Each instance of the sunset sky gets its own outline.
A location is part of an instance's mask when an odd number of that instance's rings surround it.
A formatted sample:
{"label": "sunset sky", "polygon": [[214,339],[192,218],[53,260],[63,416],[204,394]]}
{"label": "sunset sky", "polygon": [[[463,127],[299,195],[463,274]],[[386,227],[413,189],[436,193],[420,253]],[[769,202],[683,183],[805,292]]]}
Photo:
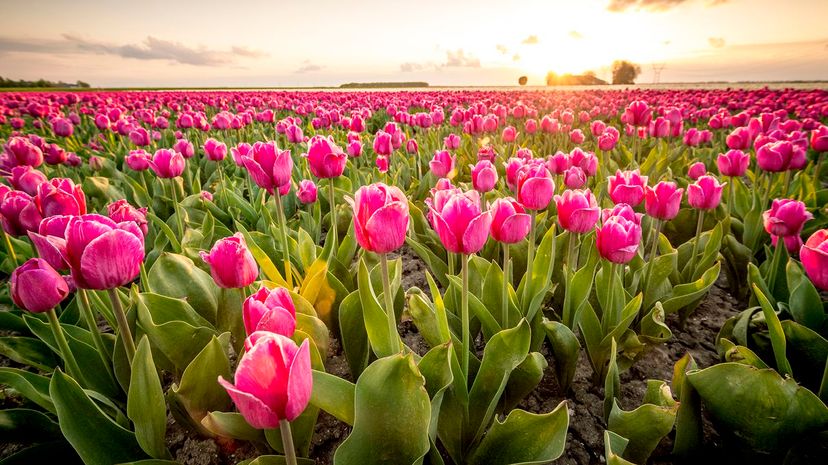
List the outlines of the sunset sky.
{"label": "sunset sky", "polygon": [[25,2],[0,0],[0,76],[16,79],[83,80],[98,86],[327,86],[353,81],[426,81],[433,85],[514,85],[520,75],[528,75],[530,84],[542,84],[547,71],[578,73],[589,69],[608,80],[611,61],[624,58],[642,64],[641,83],[653,82],[652,63],[665,65],[660,81],[674,82],[728,80],[828,80],[828,0],[625,0],[564,1],[552,0],[472,0],[363,1],[303,0],[268,1],[112,0],[42,0]]}

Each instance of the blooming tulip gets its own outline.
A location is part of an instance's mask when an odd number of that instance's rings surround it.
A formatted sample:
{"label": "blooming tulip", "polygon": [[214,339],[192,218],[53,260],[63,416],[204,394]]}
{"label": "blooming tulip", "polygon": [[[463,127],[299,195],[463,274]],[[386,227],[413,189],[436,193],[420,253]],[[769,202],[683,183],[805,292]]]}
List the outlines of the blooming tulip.
{"label": "blooming tulip", "polygon": [[645,209],[648,215],[654,218],[664,221],[673,219],[678,213],[680,207],[683,189],[677,187],[675,183],[665,181],[661,181],[655,187],[645,186]]}
{"label": "blooming tulip", "polygon": [[16,189],[33,196],[37,194],[38,188],[40,185],[46,182],[48,178],[42,172],[27,165],[19,165],[11,169],[11,175],[8,179],[11,185]]}
{"label": "blooming tulip", "polygon": [[361,187],[357,190],[353,199],[346,198],[353,210],[354,225],[356,240],[363,249],[380,254],[384,254],[399,249],[404,243],[409,221],[408,200],[399,188],[379,183]]}
{"label": "blooming tulip", "polygon": [[555,188],[554,183],[549,173],[544,164],[535,163],[523,166],[518,173],[517,180],[517,199],[525,208],[536,211],[545,209],[551,200]]}
{"label": "blooming tulip", "polygon": [[126,165],[131,169],[135,171],[144,171],[150,168],[150,164],[151,156],[147,152],[142,149],[130,151],[129,153],[125,158]]}
{"label": "blooming tulip", "polygon": [[285,130],[285,134],[287,138],[288,142],[296,144],[296,143],[300,143],[304,141],[304,135],[301,127],[295,124],[290,124]]}
{"label": "blooming tulip", "polygon": [[635,257],[642,235],[641,227],[637,224],[620,215],[608,217],[596,231],[596,246],[601,256],[612,263],[623,264],[627,263]]}
{"label": "blooming tulip", "polygon": [[490,211],[481,212],[480,206],[479,195],[476,191],[459,192],[455,191],[439,191],[451,193],[443,205],[433,205],[429,207],[431,214],[432,225],[437,233],[442,243],[449,252],[469,255],[477,252],[485,245],[488,235],[492,220]]}
{"label": "blooming tulip", "polygon": [[69,293],[69,288],[63,277],[49,265],[48,261],[38,258],[32,258],[13,271],[10,280],[10,294],[13,301],[17,306],[34,313],[39,313],[51,310],[64,300]]}
{"label": "blooming tulip", "polygon": [[129,221],[135,222],[141,230],[145,237],[148,232],[148,223],[146,217],[147,211],[147,207],[139,208],[135,208],[125,199],[121,199],[108,205],[107,210],[109,218],[118,223]]}
{"label": "blooming tulip", "polygon": [[440,150],[435,152],[432,159],[429,163],[430,171],[438,178],[446,177],[450,178],[454,176],[455,158],[446,150]]}
{"label": "blooming tulip", "polygon": [[696,183],[690,184],[687,188],[687,193],[688,203],[694,208],[705,210],[715,209],[720,204],[724,184],[719,184],[718,180],[714,177],[705,175],[700,177]]}
{"label": "blooming tulip", "polygon": [[631,171],[623,171],[618,170],[614,176],[608,177],[608,192],[611,199],[615,204],[623,203],[633,206],[637,206],[644,200],[645,194],[645,189],[648,180],[648,176],[641,176],[638,169]]}
{"label": "blooming tulip", "polygon": [[346,165],[347,159],[347,155],[333,142],[333,138],[329,136],[326,138],[318,135],[310,139],[308,151],[306,156],[312,174],[319,178],[335,178],[341,176]]}
{"label": "blooming tulip", "polygon": [[300,181],[298,185],[297,193],[297,197],[301,203],[306,204],[310,204],[316,202],[318,193],[317,185],[311,180],[304,179]]}
{"label": "blooming tulip", "polygon": [[491,208],[492,217],[491,230],[491,235],[496,241],[507,244],[512,244],[517,243],[523,240],[529,232],[531,219],[530,215],[526,214],[522,205],[510,197],[496,199]]}
{"label": "blooming tulip", "polygon": [[185,162],[184,156],[174,150],[166,149],[158,149],[148,162],[150,167],[159,178],[170,179],[178,177],[184,172]]}
{"label": "blooming tulip", "polygon": [[210,267],[211,274],[216,284],[222,288],[243,288],[253,283],[259,274],[258,266],[253,256],[247,247],[242,233],[237,233],[232,236],[221,239],[216,242],[209,253],[201,252],[200,256]]}
{"label": "blooming tulip", "polygon": [[812,149],[816,152],[828,152],[828,126],[822,125],[816,129],[811,132],[810,144]]}
{"label": "blooming tulip", "polygon": [[817,288],[828,291],[828,229],[822,229],[812,234],[801,248],[799,253],[802,264],[808,276]]}
{"label": "blooming tulip", "polygon": [[554,199],[556,203],[558,215],[558,221],[564,229],[573,233],[580,234],[588,232],[592,230],[599,217],[600,213],[596,200],[589,189],[584,191],[576,190],[567,190],[561,195],[555,195]]}
{"label": "blooming tulip", "polygon": [[788,141],[779,141],[766,144],[758,148],[756,152],[757,164],[761,169],[770,172],[780,172],[788,170],[794,151],[794,147],[792,143]]}
{"label": "blooming tulip", "polygon": [[227,153],[227,145],[212,138],[208,138],[204,144],[204,149],[207,156],[209,160],[214,161],[222,161],[226,157]]}
{"label": "blooming tulip", "polygon": [[42,219],[42,217],[33,198],[24,192],[18,191],[12,191],[7,194],[0,204],[0,221],[5,232],[10,235],[16,237],[24,235],[29,231],[36,231]]}
{"label": "blooming tulip", "polygon": [[572,166],[565,171],[564,176],[564,183],[567,188],[572,189],[579,189],[584,186],[587,182],[587,176],[581,168],[577,166]]}
{"label": "blooming tulip", "polygon": [[290,183],[293,166],[293,161],[291,155],[290,150],[280,150],[273,141],[265,143],[261,142],[256,142],[253,146],[251,151],[246,155],[241,157],[243,165],[247,170],[254,182],[269,193],[274,194],[276,189],[282,186]]}
{"label": "blooming tulip", "polygon": [[621,117],[621,121],[635,127],[647,127],[652,119],[652,113],[645,101],[634,101],[627,107]]}
{"label": "blooming tulip", "polygon": [[763,213],[764,228],[771,235],[786,237],[788,236],[799,235],[805,222],[813,218],[813,215],[807,211],[805,204],[801,201],[789,199],[774,199],[771,208]]}
{"label": "blooming tulip", "polygon": [[287,337],[277,334],[259,332],[249,337],[256,339],[250,348],[241,358],[234,377],[235,386],[219,375],[218,382],[225,388],[244,418],[252,427],[260,429],[270,429],[279,427],[281,420],[293,421],[300,415],[307,405],[311,395],[312,380],[309,343],[306,339],[299,348]]}
{"label": "blooming tulip", "polygon": [[477,164],[472,167],[471,173],[473,188],[479,192],[484,193],[493,190],[497,182],[498,177],[497,172],[493,164],[487,160],[480,160]]}
{"label": "blooming tulip", "polygon": [[38,187],[37,194],[34,199],[41,213],[42,217],[46,218],[55,215],[81,215],[86,214],[86,199],[83,191],[80,185],[75,185],[71,179],[65,178],[54,178],[47,182],[41,183]]}
{"label": "blooming tulip", "polygon": [[717,167],[721,175],[725,176],[736,177],[743,176],[747,170],[750,160],[749,154],[737,149],[733,149],[723,154],[719,154],[716,161]]}
{"label": "blooming tulip", "polygon": [[263,286],[256,292],[244,300],[242,313],[244,326],[248,336],[257,331],[266,331],[293,338],[296,326],[296,313],[294,304],[291,296],[286,288],[275,288],[271,290]]}
{"label": "blooming tulip", "polygon": [[231,155],[234,162],[237,166],[243,167],[244,165],[243,158],[246,156],[252,156],[253,146],[247,143],[239,143],[238,145],[230,149]]}
{"label": "blooming tulip", "polygon": [[56,136],[63,137],[69,137],[73,134],[74,128],[72,123],[69,119],[63,118],[55,118],[51,123],[53,131]]}

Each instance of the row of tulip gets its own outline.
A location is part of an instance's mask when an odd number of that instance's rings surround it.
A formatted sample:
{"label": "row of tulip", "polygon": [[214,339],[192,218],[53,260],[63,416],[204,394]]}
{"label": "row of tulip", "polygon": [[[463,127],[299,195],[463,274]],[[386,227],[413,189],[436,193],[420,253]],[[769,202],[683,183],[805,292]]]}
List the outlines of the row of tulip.
{"label": "row of tulip", "polygon": [[[86,464],[172,459],[165,441],[167,413],[194,433],[227,441],[251,441],[269,452],[249,463],[301,463],[307,455],[320,408],[354,428],[336,452],[334,463],[544,463],[563,454],[570,412],[563,403],[548,413],[531,413],[515,407],[540,384],[548,364],[540,349],[549,346],[561,392],[569,391],[582,347],[604,394],[607,458],[612,463],[645,462],[660,440],[676,428],[674,454],[691,457],[702,449],[701,406],[756,451],[784,455],[800,435],[820,433],[828,424],[826,366],[827,350],[824,302],[817,289],[828,290],[828,192],[822,188],[822,154],[828,150],[828,96],[822,91],[575,93],[295,93],[3,94],[0,99],[0,135],[6,137],[0,166],[10,186],[0,184],[0,207],[9,297],[20,310],[3,309],[0,354],[39,371],[0,367],[0,379],[32,407],[1,411],[9,425],[52,430],[49,440],[66,441]],[[672,337],[668,314],[683,326],[725,268],[732,294],[751,299],[746,310],[725,326],[716,341],[724,363],[700,371],[689,357],[677,362],[671,392],[662,381],[631,413],[619,408],[620,374],[648,350]],[[762,392],[809,413],[805,422],[789,412],[772,425],[740,411],[747,402],[769,419],[779,412],[760,409]],[[403,247],[427,264],[424,288],[402,288]],[[353,381],[324,372],[330,336],[340,339]],[[420,354],[407,347],[397,327],[402,318],[411,319],[430,350]],[[39,439],[29,453],[49,453]],[[725,389],[744,381],[753,389]]]}

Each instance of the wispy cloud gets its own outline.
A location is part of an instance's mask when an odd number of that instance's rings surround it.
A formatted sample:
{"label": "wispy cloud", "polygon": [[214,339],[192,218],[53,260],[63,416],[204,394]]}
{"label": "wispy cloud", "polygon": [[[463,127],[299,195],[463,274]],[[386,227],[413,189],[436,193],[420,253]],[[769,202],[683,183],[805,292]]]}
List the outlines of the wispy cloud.
{"label": "wispy cloud", "polygon": [[708,42],[712,48],[723,48],[726,44],[726,42],[724,38],[718,37],[710,37],[708,38]]}
{"label": "wispy cloud", "polygon": [[[631,9],[655,12],[661,12],[669,10],[679,5],[686,3],[689,0],[610,0],[606,9],[612,12],[623,12]],[[707,0],[703,3],[708,7],[712,7],[724,4],[729,2],[729,0]]]}
{"label": "wispy cloud", "polygon": [[575,30],[571,30],[568,34],[569,37],[576,40],[579,40],[584,38],[583,34]]}
{"label": "wispy cloud", "polygon": [[310,60],[304,60],[299,68],[294,72],[298,74],[303,73],[310,73],[320,71],[324,69],[324,66],[312,63]]}
{"label": "wispy cloud", "polygon": [[531,45],[538,44],[539,42],[537,35],[529,35],[529,36],[524,39],[523,39],[521,43],[527,45]]}
{"label": "wispy cloud", "polygon": [[473,67],[475,68],[480,67],[480,62],[479,58],[467,53],[463,49],[447,50],[447,60],[444,65],[446,67]]}
{"label": "wispy cloud", "polygon": [[502,54],[505,55],[509,53],[509,50],[507,46],[502,44],[497,44],[496,47],[497,51]]}
{"label": "wispy cloud", "polygon": [[61,39],[24,39],[5,37],[0,37],[0,53],[9,52],[19,52],[58,55],[65,54],[93,54],[118,56],[124,58],[143,60],[163,60],[168,62],[198,66],[218,66],[232,64],[239,58],[259,58],[268,55],[263,52],[240,46],[233,46],[229,51],[215,50],[203,46],[193,47],[177,42],[150,36],[138,44],[118,44],[90,39],[71,34],[62,34]]}

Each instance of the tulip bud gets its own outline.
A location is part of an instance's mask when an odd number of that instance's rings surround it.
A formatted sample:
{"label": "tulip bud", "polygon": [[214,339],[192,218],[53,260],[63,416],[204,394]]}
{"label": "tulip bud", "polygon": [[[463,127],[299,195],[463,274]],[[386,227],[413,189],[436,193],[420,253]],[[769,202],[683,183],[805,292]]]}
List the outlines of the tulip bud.
{"label": "tulip bud", "polygon": [[144,236],[137,224],[132,221],[117,223],[110,219],[96,214],[71,217],[66,228],[65,259],[69,266],[77,288],[103,290],[115,288],[127,284],[138,276],[144,257]]}
{"label": "tulip bud", "polygon": [[817,288],[828,291],[828,229],[821,229],[812,234],[801,248],[799,253],[802,264],[808,276]]}
{"label": "tulip bud", "polygon": [[707,170],[703,162],[696,162],[691,165],[688,170],[688,176],[691,180],[696,181],[701,177],[706,174]]}
{"label": "tulip bud", "polygon": [[488,237],[492,219],[490,211],[481,212],[479,194],[475,191],[464,192],[460,191],[444,190],[446,197],[445,201],[433,202],[429,207],[431,222],[445,248],[450,252],[456,253],[471,254],[478,252],[485,244]]}
{"label": "tulip bud", "polygon": [[716,178],[706,175],[700,177],[696,183],[690,184],[687,188],[687,194],[688,202],[691,207],[704,210],[709,210],[714,209],[720,204],[724,184],[719,184]]}
{"label": "tulip bud", "polygon": [[668,181],[661,181],[655,187],[645,186],[645,209],[648,215],[663,221],[672,220],[678,213],[680,207],[683,191],[683,189],[677,188],[676,184]]}
{"label": "tulip bud", "polygon": [[245,329],[248,336],[258,331],[265,331],[282,335],[288,337],[293,337],[296,326],[296,313],[294,304],[291,296],[286,288],[275,288],[271,290],[263,286],[244,301],[242,314]]}
{"label": "tulip bud", "polygon": [[604,220],[602,225],[596,231],[596,246],[601,256],[612,263],[623,264],[627,263],[635,257],[641,238],[641,226],[620,215],[615,215]]}
{"label": "tulip bud", "polygon": [[318,190],[316,184],[311,180],[304,179],[300,181],[298,186],[297,193],[297,197],[301,203],[306,204],[311,204],[317,201]]}
{"label": "tulip bud", "polygon": [[169,179],[179,177],[184,172],[185,164],[185,158],[179,153],[169,149],[159,149],[154,154],[151,160],[149,160],[149,166],[159,178]]}
{"label": "tulip bud", "polygon": [[526,208],[530,210],[545,210],[552,199],[555,187],[552,178],[543,163],[534,163],[525,165],[519,169],[517,180],[517,199]]}
{"label": "tulip bud", "polygon": [[221,239],[216,242],[209,253],[201,252],[200,256],[210,267],[212,277],[217,285],[222,288],[243,288],[253,283],[259,274],[257,263],[247,247],[242,233],[237,233],[232,236]]}
{"label": "tulip bud", "polygon": [[353,210],[354,227],[357,241],[363,249],[380,254],[391,252],[397,250],[404,244],[409,222],[409,213],[408,200],[399,188],[380,183],[359,187],[353,199],[346,198]]}
{"label": "tulip bud", "polygon": [[45,259],[32,258],[13,271],[10,280],[10,292],[13,302],[19,307],[34,313],[46,312],[57,306],[69,293],[69,288],[64,278],[53,269]]}
{"label": "tulip bud", "polygon": [[648,180],[648,176],[641,176],[638,170],[621,172],[623,171],[618,170],[615,175],[608,177],[608,192],[610,197],[615,204],[623,203],[633,206],[638,206],[644,199],[645,193],[645,189]]}
{"label": "tulip bud", "polygon": [[724,154],[719,154],[716,161],[717,167],[722,176],[739,177],[744,175],[748,167],[750,160],[750,156],[740,150],[733,149]]}
{"label": "tulip bud", "polygon": [[763,213],[764,228],[771,235],[784,237],[798,235],[802,232],[803,224],[814,217],[806,208],[805,204],[801,201],[789,199],[774,199],[771,208]]}
{"label": "tulip bud", "polygon": [[306,156],[312,174],[319,178],[335,178],[341,176],[347,163],[347,155],[333,142],[333,138],[329,136],[327,138],[317,135],[310,139],[309,144],[308,152]]}
{"label": "tulip bud", "polygon": [[471,173],[473,188],[479,192],[484,193],[493,190],[497,182],[498,177],[497,172],[493,164],[487,160],[482,160],[472,167]]}
{"label": "tulip bud", "polygon": [[431,172],[438,178],[446,177],[451,178],[454,176],[454,170],[456,158],[450,154],[447,150],[440,150],[435,152],[433,157],[429,164]]}
{"label": "tulip bud", "polygon": [[598,220],[600,213],[596,200],[589,189],[584,191],[576,190],[567,190],[561,195],[555,195],[554,199],[556,203],[558,215],[558,221],[562,228],[573,233],[580,234],[588,232],[592,230]]}

